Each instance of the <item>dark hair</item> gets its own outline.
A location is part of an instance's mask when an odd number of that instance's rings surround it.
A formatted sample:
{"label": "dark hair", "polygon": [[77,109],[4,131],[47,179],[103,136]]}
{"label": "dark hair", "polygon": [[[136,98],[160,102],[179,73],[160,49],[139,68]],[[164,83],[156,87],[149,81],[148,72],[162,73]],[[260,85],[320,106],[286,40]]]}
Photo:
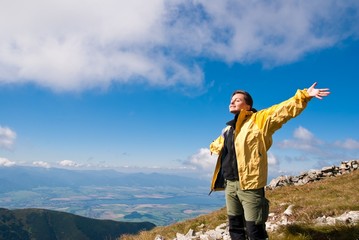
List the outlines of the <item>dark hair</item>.
{"label": "dark hair", "polygon": [[254,108],[253,107],[253,99],[249,93],[243,90],[237,90],[233,92],[232,97],[236,94],[240,94],[244,95],[244,100],[246,103],[247,104],[250,106],[252,111],[254,112],[258,111]]}

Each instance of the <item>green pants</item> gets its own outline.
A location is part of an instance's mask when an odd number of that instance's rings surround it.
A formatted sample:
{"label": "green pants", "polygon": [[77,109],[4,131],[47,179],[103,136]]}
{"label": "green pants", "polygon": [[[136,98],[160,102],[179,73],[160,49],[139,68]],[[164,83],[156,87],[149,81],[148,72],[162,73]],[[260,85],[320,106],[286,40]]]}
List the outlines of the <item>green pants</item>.
{"label": "green pants", "polygon": [[267,221],[269,212],[269,203],[265,196],[264,192],[264,188],[251,190],[241,190],[239,186],[239,181],[233,181],[227,180],[226,183],[225,195],[226,199],[227,215],[231,216],[235,216],[244,215],[245,221],[252,221],[256,224],[263,224]]}

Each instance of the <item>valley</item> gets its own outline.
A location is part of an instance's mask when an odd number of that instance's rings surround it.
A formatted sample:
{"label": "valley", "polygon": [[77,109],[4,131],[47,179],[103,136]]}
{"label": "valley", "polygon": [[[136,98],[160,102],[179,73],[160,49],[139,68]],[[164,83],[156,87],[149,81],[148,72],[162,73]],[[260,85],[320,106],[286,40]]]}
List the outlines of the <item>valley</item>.
{"label": "valley", "polygon": [[159,226],[163,226],[211,212],[225,206],[223,193],[212,193],[209,197],[208,192],[208,187],[185,187],[161,186],[156,187],[124,186],[79,186],[49,187],[44,186],[23,190],[10,191],[0,194],[0,207],[11,209],[34,208],[39,208],[67,212],[86,217],[98,219],[105,219],[130,222],[149,221]]}

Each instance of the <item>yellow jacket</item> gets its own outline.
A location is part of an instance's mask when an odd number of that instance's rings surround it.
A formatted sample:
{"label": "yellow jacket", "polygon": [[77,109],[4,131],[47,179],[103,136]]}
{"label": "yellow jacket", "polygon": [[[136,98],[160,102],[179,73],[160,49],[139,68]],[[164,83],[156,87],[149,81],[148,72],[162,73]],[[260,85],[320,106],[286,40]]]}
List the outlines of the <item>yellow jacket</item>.
{"label": "yellow jacket", "polygon": [[[287,100],[281,103],[260,111],[254,113],[251,111],[242,110],[239,114],[234,131],[234,143],[237,160],[240,187],[242,190],[253,189],[258,189],[266,186],[268,173],[267,152],[272,144],[272,136],[276,130],[280,129],[284,123],[300,114],[305,108],[308,102],[311,98],[305,90],[298,90],[294,96]],[[217,154],[218,158],[213,177],[211,187],[211,191],[224,190],[224,180],[221,174],[221,154],[224,144],[224,139],[223,134],[211,143],[210,148],[211,153]],[[228,131],[229,126],[223,130]]]}

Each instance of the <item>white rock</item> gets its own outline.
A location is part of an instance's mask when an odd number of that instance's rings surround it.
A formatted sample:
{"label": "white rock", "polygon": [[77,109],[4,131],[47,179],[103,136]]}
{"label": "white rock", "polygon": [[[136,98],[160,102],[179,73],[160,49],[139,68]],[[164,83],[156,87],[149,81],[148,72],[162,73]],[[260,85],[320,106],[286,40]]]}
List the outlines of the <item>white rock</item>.
{"label": "white rock", "polygon": [[282,213],[287,216],[291,216],[293,213],[293,211],[294,205],[289,205],[285,211]]}
{"label": "white rock", "polygon": [[316,224],[321,225],[334,225],[337,223],[348,223],[346,224],[358,223],[359,221],[359,211],[349,211],[351,212],[347,212],[337,217],[325,217],[327,216],[318,217],[315,221]]}
{"label": "white rock", "polygon": [[354,223],[359,222],[359,211],[349,211],[351,212],[347,212],[336,218],[337,219],[342,222],[347,223]]}
{"label": "white rock", "polygon": [[209,240],[209,239],[208,235],[204,234],[203,234],[201,235],[200,236],[200,240]]}
{"label": "white rock", "polygon": [[164,237],[160,235],[157,235],[155,238],[155,240],[164,240]]}
{"label": "white rock", "polygon": [[194,236],[194,232],[191,228],[185,236],[185,237],[189,238],[187,237],[191,237]]}

